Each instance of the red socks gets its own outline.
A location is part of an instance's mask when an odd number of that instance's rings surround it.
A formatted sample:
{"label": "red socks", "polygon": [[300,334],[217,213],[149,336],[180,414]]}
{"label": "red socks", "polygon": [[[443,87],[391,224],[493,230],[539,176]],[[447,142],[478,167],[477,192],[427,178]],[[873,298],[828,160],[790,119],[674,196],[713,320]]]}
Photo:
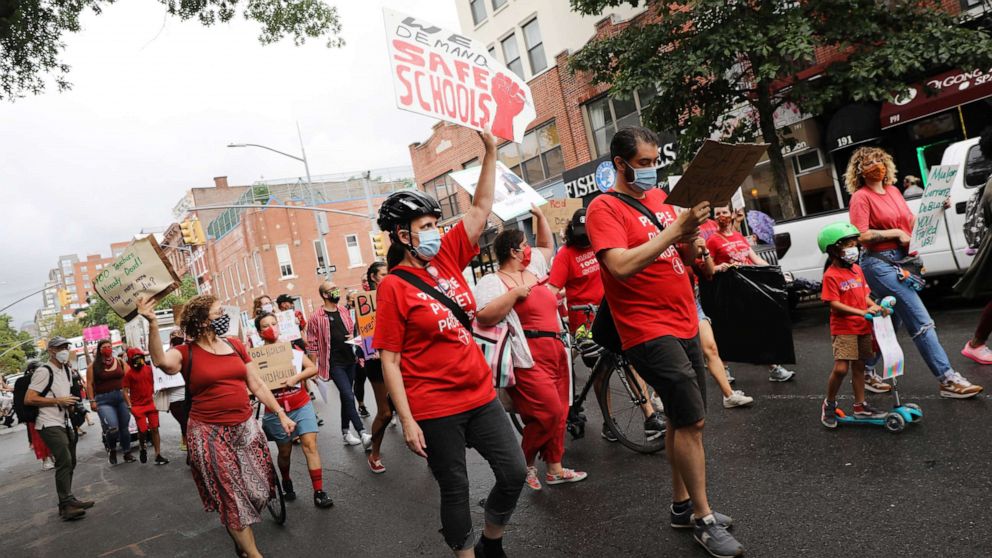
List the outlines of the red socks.
{"label": "red socks", "polygon": [[322,474],[322,469],[309,469],[309,473],[311,480],[313,488],[315,492],[323,490]]}

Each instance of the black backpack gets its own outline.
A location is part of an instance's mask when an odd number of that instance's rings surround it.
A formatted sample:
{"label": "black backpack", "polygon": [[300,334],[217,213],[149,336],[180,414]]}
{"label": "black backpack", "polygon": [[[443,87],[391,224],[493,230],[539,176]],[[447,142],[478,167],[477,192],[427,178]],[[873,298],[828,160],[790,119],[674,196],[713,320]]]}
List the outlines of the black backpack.
{"label": "black backpack", "polygon": [[[973,249],[977,249],[988,232],[990,223],[986,223],[984,209],[981,203],[983,197],[984,189],[989,187],[989,182],[984,187],[977,189],[967,201],[965,215],[964,234],[968,247]],[[988,181],[992,184],[992,180]]]}
{"label": "black backpack", "polygon": [[36,421],[39,413],[39,407],[33,406],[25,405],[24,401],[34,373],[44,367],[49,371],[49,379],[44,390],[40,393],[43,396],[50,393],[54,378],[54,373],[50,367],[46,365],[40,365],[32,370],[27,370],[22,377],[17,380],[14,385],[13,400],[13,407],[19,423],[23,424]]}

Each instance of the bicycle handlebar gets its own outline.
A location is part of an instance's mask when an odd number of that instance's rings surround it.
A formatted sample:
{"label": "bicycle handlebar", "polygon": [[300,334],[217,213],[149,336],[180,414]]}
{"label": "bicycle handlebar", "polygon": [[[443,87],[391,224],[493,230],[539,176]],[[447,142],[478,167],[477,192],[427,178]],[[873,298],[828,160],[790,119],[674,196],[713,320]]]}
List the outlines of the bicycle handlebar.
{"label": "bicycle handlebar", "polygon": [[594,313],[598,311],[598,306],[593,304],[587,304],[585,305],[570,306],[568,310],[575,312],[579,312]]}

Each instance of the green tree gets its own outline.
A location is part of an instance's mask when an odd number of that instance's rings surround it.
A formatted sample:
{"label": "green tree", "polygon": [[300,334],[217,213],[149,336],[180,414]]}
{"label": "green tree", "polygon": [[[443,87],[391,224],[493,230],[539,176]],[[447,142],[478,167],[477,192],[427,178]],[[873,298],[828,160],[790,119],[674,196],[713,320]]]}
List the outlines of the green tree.
{"label": "green tree", "polygon": [[123,333],[125,322],[103,299],[95,295],[93,295],[83,317],[80,321],[84,327],[89,327],[101,325],[106,325],[111,329],[117,329]]}
{"label": "green tree", "polygon": [[[61,92],[70,88],[68,77],[70,67],[62,61],[66,34],[81,31],[80,16],[87,8],[98,15],[115,0],[0,0],[0,98],[9,100],[29,94],[39,94],[50,78]],[[343,46],[340,36],[341,26],[337,10],[320,0],[159,0],[167,15],[184,20],[196,19],[206,26],[227,22],[240,12],[244,18],[261,24],[259,42],[268,45],[290,35],[296,45],[304,44],[305,40],[326,37],[328,48]]]}
{"label": "green tree", "polygon": [[51,330],[51,337],[60,336],[68,339],[69,338],[82,336],[82,331],[84,326],[82,322],[78,320],[70,321],[64,321],[60,315],[55,318],[53,326]]}
{"label": "green tree", "polygon": [[180,288],[170,293],[165,297],[161,299],[156,307],[157,310],[170,310],[175,306],[185,305],[190,299],[197,295],[197,290],[195,280],[190,273],[183,276],[180,286]]}
{"label": "green tree", "polygon": [[37,352],[32,338],[28,333],[16,330],[11,324],[12,318],[6,314],[0,314],[0,356],[0,374],[8,374],[16,372],[22,369],[27,359],[35,356]]}
{"label": "green tree", "polygon": [[[689,161],[703,140],[717,133],[732,141],[761,139],[768,144],[774,189],[786,219],[797,215],[788,186],[782,140],[775,131],[772,115],[781,104],[792,101],[805,112],[816,114],[845,102],[892,100],[913,83],[937,70],[951,68],[988,68],[992,63],[992,36],[985,30],[962,27],[960,19],[943,11],[937,0],[806,0],[800,1],[764,0],[695,0],[691,2],[648,2],[657,18],[642,24],[629,26],[613,36],[589,43],[571,60],[572,69],[590,72],[594,82],[612,84],[611,95],[626,96],[638,89],[653,86],[659,91],[643,116],[647,127],[679,131],[677,168]],[[571,0],[572,9],[587,15],[603,13],[606,8],[623,4],[640,5],[640,0]],[[817,63],[816,49],[822,46],[835,46],[845,57],[827,63],[814,81],[799,76]],[[730,113],[751,114],[750,118],[727,119]]]}

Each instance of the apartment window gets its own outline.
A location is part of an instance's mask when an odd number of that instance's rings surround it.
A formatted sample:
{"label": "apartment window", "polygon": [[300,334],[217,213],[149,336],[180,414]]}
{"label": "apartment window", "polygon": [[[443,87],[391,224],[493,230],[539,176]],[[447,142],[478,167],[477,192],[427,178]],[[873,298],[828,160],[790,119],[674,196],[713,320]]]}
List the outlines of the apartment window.
{"label": "apartment window", "polygon": [[227,271],[227,276],[230,282],[230,287],[231,299],[236,298],[238,292],[236,289],[236,285],[233,271],[230,265]]}
{"label": "apartment window", "polygon": [[552,121],[525,134],[522,143],[516,144],[509,142],[499,147],[497,153],[499,160],[530,185],[535,185],[560,175],[564,169],[563,158],[555,121]]}
{"label": "apartment window", "polygon": [[363,266],[361,250],[358,239],[358,236],[354,234],[349,234],[345,236],[347,252],[349,260],[349,266],[354,267]]}
{"label": "apartment window", "polygon": [[602,97],[585,105],[587,122],[592,136],[597,157],[608,154],[611,140],[617,131],[626,127],[641,125],[641,113],[657,92],[652,88],[635,93],[630,99]]}
{"label": "apartment window", "polygon": [[540,72],[547,68],[547,63],[537,19],[536,17],[522,27],[525,45],[526,46],[532,75]]}
{"label": "apartment window", "polygon": [[248,288],[250,290],[252,285],[251,281],[250,272],[249,257],[245,256],[242,261],[245,272],[245,281]]}
{"label": "apartment window", "polygon": [[262,286],[264,282],[264,276],[262,263],[260,254],[259,252],[255,252],[253,257],[254,261],[254,265],[256,270],[256,276],[258,281],[256,286]]}
{"label": "apartment window", "polygon": [[83,280],[86,281],[90,280],[90,277],[88,273],[87,273],[83,275]]}
{"label": "apartment window", "polygon": [[500,8],[508,3],[508,0],[493,0],[491,1],[492,7],[494,12]]}
{"label": "apartment window", "polygon": [[102,264],[96,264],[95,270],[101,270],[103,266]]}
{"label": "apartment window", "polygon": [[460,210],[457,198],[457,186],[448,180],[448,175],[446,174],[429,181],[424,184],[425,191],[437,199],[442,211],[442,220],[448,219],[456,216],[460,214]]}
{"label": "apartment window", "polygon": [[284,244],[276,245],[276,253],[279,264],[281,277],[285,278],[294,275],[290,252],[288,245]]}
{"label": "apartment window", "polygon": [[232,265],[235,274],[237,278],[237,283],[239,288],[239,292],[243,293],[245,290],[245,283],[241,275],[241,271],[239,266],[236,263]]}
{"label": "apartment window", "polygon": [[508,36],[501,40],[501,44],[505,63],[508,68],[520,77],[524,78],[524,72],[521,58],[514,33]]}
{"label": "apartment window", "polygon": [[496,49],[494,45],[490,45],[486,48],[489,54],[493,59],[498,60],[497,55]]}
{"label": "apartment window", "polygon": [[487,14],[484,0],[469,0],[469,5],[474,24],[478,25],[486,20]]}

